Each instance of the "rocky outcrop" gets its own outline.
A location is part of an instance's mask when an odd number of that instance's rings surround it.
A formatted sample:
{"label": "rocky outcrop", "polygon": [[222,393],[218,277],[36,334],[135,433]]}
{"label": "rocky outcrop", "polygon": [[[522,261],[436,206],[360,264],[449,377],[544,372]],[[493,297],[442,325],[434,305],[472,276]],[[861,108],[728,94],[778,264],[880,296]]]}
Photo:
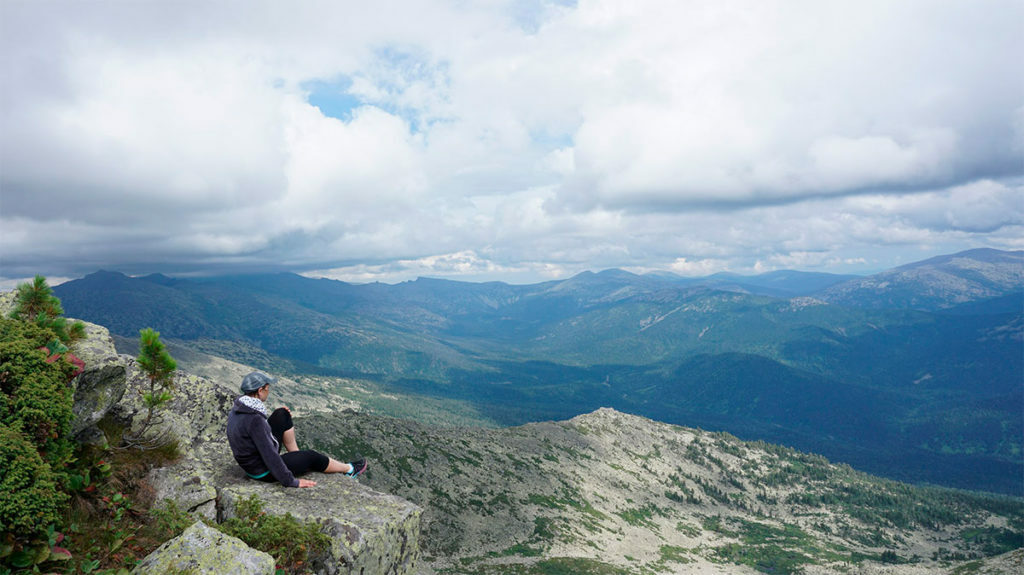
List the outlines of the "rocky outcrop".
{"label": "rocky outcrop", "polygon": [[173,465],[156,469],[151,472],[148,478],[150,484],[154,489],[157,499],[173,501],[178,508],[209,520],[216,520],[217,515],[216,504],[218,493],[217,485],[214,479],[213,462],[220,462],[224,466],[230,465],[234,467],[229,448],[210,444],[198,447]]}
{"label": "rocky outcrop", "polygon": [[[230,388],[192,374],[178,370],[174,380],[174,388],[172,400],[156,413],[152,436],[174,439],[186,453],[204,443],[225,441],[224,431],[226,422],[226,415],[235,397]],[[147,410],[143,401],[143,394],[149,390],[149,380],[140,369],[135,359],[129,356],[119,356],[126,370],[126,389],[123,399],[111,409],[110,414],[133,429],[138,429],[147,416]]]}
{"label": "rocky outcrop", "polygon": [[178,537],[166,542],[137,564],[131,573],[150,575],[168,575],[184,573],[195,575],[272,575],[275,571],[275,561],[271,555],[252,549],[239,539],[224,534],[198,520]]}
{"label": "rocky outcrop", "polygon": [[277,515],[291,514],[301,520],[317,523],[333,541],[328,555],[310,558],[309,563],[318,574],[365,573],[396,574],[412,573],[418,558],[421,508],[401,498],[377,492],[353,479],[339,475],[315,475],[316,487],[302,489],[286,488],[274,483],[255,482],[248,479],[235,463],[225,442],[207,442],[199,445],[180,461],[171,466],[155,470],[149,479],[159,498],[174,501],[178,507],[211,520],[226,520],[235,516],[237,503],[254,495],[261,501],[265,512]]}
{"label": "rocky outcrop", "polygon": [[0,292],[0,316],[7,317],[14,308],[16,297],[16,290],[9,290],[11,291]]}
{"label": "rocky outcrop", "polygon": [[223,521],[235,516],[237,503],[252,496],[259,498],[266,512],[278,515],[289,513],[300,520],[316,522],[332,540],[329,555],[310,558],[310,563],[316,572],[332,575],[338,573],[370,573],[388,575],[411,573],[417,561],[419,549],[420,508],[402,498],[377,492],[348,477],[340,475],[316,475],[317,484],[314,488],[290,489],[245,480],[239,472],[234,480],[223,483],[219,491],[219,515]]}
{"label": "rocky outcrop", "polygon": [[[264,511],[273,514],[289,513],[301,520],[316,523],[332,540],[330,551],[307,562],[317,574],[358,573],[403,574],[415,572],[418,557],[421,509],[408,501],[370,489],[354,479],[338,475],[316,475],[317,487],[296,489],[248,480],[233,460],[225,438],[226,415],[237,394],[237,382],[250,368],[232,363],[230,382],[221,382],[179,370],[175,375],[173,399],[158,412],[142,441],[176,441],[183,456],[172,465],[153,470],[148,478],[158,500],[171,500],[181,509],[210,521],[233,517],[236,502],[254,495],[264,503]],[[97,424],[105,422],[104,429],[120,429],[130,435],[148,417],[143,397],[150,384],[131,355],[119,355],[107,328],[86,322],[87,338],[73,345],[72,351],[87,364],[85,370],[71,382],[74,390],[74,434],[79,441],[105,445],[108,439]],[[166,573],[223,574],[275,573],[272,556],[249,548],[241,541],[225,535],[199,521],[178,537],[166,543],[137,565],[133,573],[160,574]],[[13,302],[13,292],[0,293],[0,311],[8,313]]]}
{"label": "rocky outcrop", "polygon": [[81,440],[86,436],[96,436],[95,426],[122,398],[125,391],[126,371],[123,363],[118,357],[109,357],[97,363],[87,363],[87,368],[76,378],[73,409],[72,434]]}
{"label": "rocky outcrop", "polygon": [[126,371],[123,359],[117,356],[113,341],[107,329],[98,325],[85,322],[86,338],[73,344],[73,353],[85,362],[85,370],[72,381],[74,393],[72,433],[80,442],[106,444],[106,438],[96,425],[124,396],[126,385]]}
{"label": "rocky outcrop", "polygon": [[[175,377],[173,399],[157,414],[145,440],[177,442],[182,456],[175,464],[153,470],[148,478],[158,500],[172,500],[179,508],[210,521],[232,516],[237,500],[253,495],[264,501],[267,513],[285,514],[316,523],[333,539],[330,553],[310,560],[316,572],[328,574],[353,573],[412,574],[419,552],[420,508],[400,498],[375,491],[348,477],[316,475],[317,487],[302,490],[248,480],[234,461],[225,438],[226,415],[237,394],[234,380],[226,384],[179,370]],[[102,421],[128,432],[138,429],[148,414],[142,398],[150,383],[132,356],[118,355],[107,329],[87,322],[87,339],[77,343],[72,351],[86,362],[86,370],[74,380],[74,432],[79,441],[102,444],[108,440],[96,424]],[[199,522],[179,537],[164,545],[136,567],[135,573],[274,573],[274,559]]]}
{"label": "rocky outcrop", "polygon": [[[195,375],[179,372],[176,381],[175,398],[164,412],[156,433],[176,438],[183,453],[182,459],[170,466],[152,471],[149,478],[158,498],[174,501],[178,507],[211,520],[233,517],[235,502],[252,494],[264,502],[264,510],[272,515],[290,513],[301,520],[316,522],[332,539],[331,554],[309,560],[317,573],[381,573],[396,574],[412,573],[417,559],[421,508],[400,498],[376,492],[347,477],[335,475],[316,475],[317,487],[305,489],[285,488],[279,485],[248,480],[234,461],[224,435],[226,415],[235,397],[231,389]],[[121,356],[126,365],[128,387],[124,399],[110,411],[114,416],[137,424],[145,415],[139,392],[148,384],[132,358]]]}

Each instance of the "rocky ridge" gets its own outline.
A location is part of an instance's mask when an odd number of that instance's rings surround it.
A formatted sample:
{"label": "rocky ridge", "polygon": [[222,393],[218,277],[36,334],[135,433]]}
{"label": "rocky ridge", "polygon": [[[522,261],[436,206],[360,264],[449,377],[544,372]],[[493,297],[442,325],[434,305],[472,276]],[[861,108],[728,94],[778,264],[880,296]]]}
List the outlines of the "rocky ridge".
{"label": "rocky ridge", "polygon": [[955,572],[969,558],[981,566],[1020,563],[1024,553],[985,559],[1018,546],[1024,526],[1024,505],[1017,499],[915,487],[866,475],[816,456],[760,442],[744,442],[732,436],[664,424],[605,408],[567,421],[530,424],[501,430],[441,428],[367,414],[315,415],[300,422],[313,444],[334,451],[359,450],[375,462],[365,481],[374,488],[400,495],[422,506],[425,562],[440,573],[541,573],[557,565],[572,572],[629,573],[891,573],[914,574]]}
{"label": "rocky ridge", "polygon": [[841,283],[826,289],[817,296],[831,303],[846,305],[869,305],[875,307],[901,307],[932,310],[949,308],[964,303],[1007,295],[1015,292],[1019,293],[1024,280],[1024,251],[1000,251],[988,249],[978,249],[930,259],[902,266],[870,276]]}

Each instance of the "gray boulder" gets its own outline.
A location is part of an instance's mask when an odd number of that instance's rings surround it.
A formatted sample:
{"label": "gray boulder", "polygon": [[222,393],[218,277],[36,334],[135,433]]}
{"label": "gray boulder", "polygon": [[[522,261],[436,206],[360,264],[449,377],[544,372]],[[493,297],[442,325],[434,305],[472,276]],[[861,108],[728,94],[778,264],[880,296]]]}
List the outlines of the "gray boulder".
{"label": "gray boulder", "polygon": [[166,542],[141,561],[133,570],[133,574],[155,575],[188,573],[192,575],[273,575],[275,571],[275,562],[271,555],[248,547],[243,541],[224,534],[198,520],[178,537]]}
{"label": "gray boulder", "polygon": [[219,513],[221,521],[235,516],[238,502],[254,495],[260,499],[266,512],[279,515],[289,513],[298,519],[317,523],[332,540],[329,555],[310,558],[309,564],[315,572],[330,575],[341,573],[368,573],[394,575],[413,573],[418,559],[421,508],[399,497],[377,492],[344,475],[316,475],[309,477],[317,482],[316,487],[299,489],[246,480],[239,471],[219,477]]}
{"label": "gray boulder", "polygon": [[[156,423],[149,434],[155,437],[164,437],[178,442],[182,451],[186,453],[196,446],[213,441],[226,442],[225,434],[226,416],[236,394],[229,389],[205,378],[178,370],[175,375],[171,401],[156,412],[155,419]],[[142,395],[149,390],[149,381],[132,356],[120,355],[120,360],[126,370],[126,388],[123,398],[110,412],[130,429],[140,429],[148,413]]]}
{"label": "gray boulder", "polygon": [[72,352],[85,362],[85,370],[72,381],[74,393],[72,433],[80,442],[106,444],[106,439],[95,425],[123,398],[126,387],[126,371],[123,360],[118,356],[108,329],[101,326],[85,322],[87,338],[76,342],[72,347]]}
{"label": "gray boulder", "polygon": [[147,479],[155,494],[157,500],[170,500],[180,509],[212,521],[217,517],[216,509],[217,489],[213,462],[221,462],[222,466],[236,467],[226,442],[220,443],[211,443],[193,448],[178,461],[169,466],[157,468],[151,471]]}
{"label": "gray boulder", "polygon": [[10,290],[8,291],[0,292],[0,316],[7,317],[14,308],[16,297],[16,290]]}
{"label": "gray boulder", "polygon": [[[178,442],[182,458],[170,466],[154,469],[148,478],[158,500],[166,499],[175,502],[179,508],[209,519],[214,519],[216,515],[214,502],[218,496],[214,476],[217,466],[231,465],[236,467],[226,440],[226,415],[236,396],[231,390],[205,378],[180,371],[176,373],[173,398],[166,408],[159,411],[152,435],[165,437]],[[124,400],[117,405],[113,413],[136,429],[145,418],[146,411],[141,399],[143,391],[148,390],[148,382],[133,358],[121,356],[128,373],[128,391]]]}
{"label": "gray boulder", "polygon": [[[102,326],[84,321],[86,337],[74,343],[71,348],[72,352],[86,363],[86,368],[101,361],[119,355],[108,329]],[[68,321],[78,321],[72,319]]]}
{"label": "gray boulder", "polygon": [[80,440],[89,435],[94,435],[95,426],[123,397],[126,387],[126,369],[121,360],[115,355],[96,362],[87,363],[87,368],[74,380],[74,401],[72,409],[74,416],[72,423],[72,433]]}

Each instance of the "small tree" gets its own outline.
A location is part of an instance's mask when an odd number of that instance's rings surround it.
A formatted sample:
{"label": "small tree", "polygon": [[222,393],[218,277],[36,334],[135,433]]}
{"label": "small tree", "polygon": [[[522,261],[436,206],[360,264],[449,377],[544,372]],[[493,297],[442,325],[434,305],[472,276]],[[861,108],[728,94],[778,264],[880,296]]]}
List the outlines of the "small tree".
{"label": "small tree", "polygon": [[[174,375],[177,365],[159,338],[160,334],[149,327],[140,331],[140,353],[136,359],[141,369],[149,381],[148,390],[142,393],[144,403],[147,409],[147,415],[139,430],[133,434],[135,438],[125,438],[129,444],[141,445],[145,441],[145,437],[150,428],[159,421],[154,418],[155,412],[172,399],[173,381]],[[162,443],[158,437],[154,442]]]}
{"label": "small tree", "polygon": [[33,282],[19,284],[17,288],[15,307],[10,314],[11,318],[26,321],[33,321],[41,327],[48,328],[52,330],[63,343],[70,343],[85,338],[85,327],[83,322],[78,321],[68,325],[66,318],[62,317],[64,311],[58,298],[54,296],[44,276],[36,275]]}

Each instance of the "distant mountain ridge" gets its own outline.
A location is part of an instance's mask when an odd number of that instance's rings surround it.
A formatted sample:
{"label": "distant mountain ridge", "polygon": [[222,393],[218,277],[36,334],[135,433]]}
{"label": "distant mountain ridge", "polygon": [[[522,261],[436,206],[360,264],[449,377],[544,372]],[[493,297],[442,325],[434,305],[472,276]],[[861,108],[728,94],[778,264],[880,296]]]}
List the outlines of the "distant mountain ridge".
{"label": "distant mountain ridge", "polygon": [[755,275],[745,275],[723,272],[700,278],[685,278],[671,274],[647,274],[655,277],[668,278],[685,285],[702,285],[717,289],[777,297],[794,297],[812,295],[834,285],[861,278],[861,276],[845,274],[836,274],[787,270],[779,270]]}
{"label": "distant mountain ridge", "polygon": [[976,249],[908,264],[864,278],[850,280],[828,288],[819,294],[821,298],[834,304],[876,308],[900,308],[930,310],[946,309],[972,302],[1006,296],[1013,293],[1020,294],[1024,285],[1024,251],[1002,251],[991,249]]}
{"label": "distant mountain ridge", "polygon": [[181,345],[282,372],[372,378],[406,393],[473,404],[484,419],[510,425],[547,419],[566,419],[605,405],[679,424],[727,430],[747,438],[763,438],[819,453],[889,477],[1021,494],[1024,394],[1020,393],[1024,370],[1024,314],[1016,302],[1024,288],[1021,269],[1024,253],[980,250],[920,262],[864,278],[844,279],[784,272],[744,279],[747,285],[763,284],[805,295],[774,297],[736,286],[609,270],[526,286],[424,279],[398,284],[355,284],[286,274],[185,280],[156,275],[136,278],[103,271],[56,287],[68,315],[108,326],[116,334],[136,338],[139,328],[150,326]]}

